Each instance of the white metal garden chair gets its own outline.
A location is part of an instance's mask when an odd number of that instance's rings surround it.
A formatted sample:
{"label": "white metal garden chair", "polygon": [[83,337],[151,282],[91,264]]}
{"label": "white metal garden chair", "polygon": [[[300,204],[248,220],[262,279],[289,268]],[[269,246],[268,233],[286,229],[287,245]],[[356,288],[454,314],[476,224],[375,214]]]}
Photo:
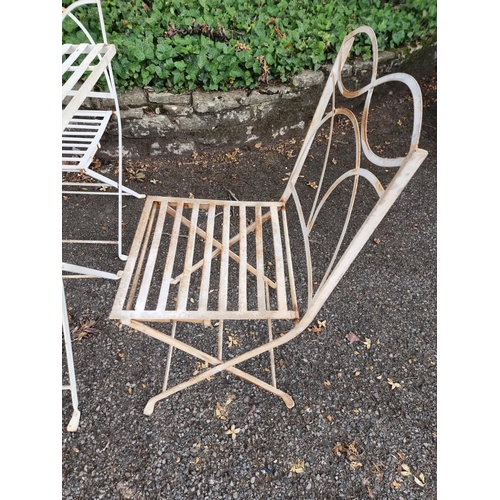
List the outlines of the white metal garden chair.
{"label": "white metal garden chair", "polygon": [[[63,193],[80,194],[118,194],[118,241],[99,241],[99,243],[107,243],[118,244],[118,253],[120,258],[125,260],[126,256],[122,254],[122,194],[132,195],[138,198],[145,197],[122,184],[122,127],[118,99],[114,79],[111,60],[115,53],[115,46],[108,44],[100,0],[78,0],[66,8],[62,7],[62,22],[70,18],[86,36],[87,43],[62,45],[62,75],[67,77],[62,86],[63,110],[62,133],[62,172],[67,174],[73,172],[83,174],[94,180],[90,182],[79,182],[62,181],[66,189]],[[113,114],[115,115],[118,131],[118,171],[117,180],[113,180],[92,168],[93,159],[100,145],[100,141]],[[74,13],[75,10],[88,5],[95,5],[98,13],[101,41],[97,43],[84,25]],[[80,109],[84,100],[93,98],[102,99],[112,103],[112,109]],[[95,90],[95,83],[104,75],[106,90]],[[86,243],[92,241],[86,240],[65,240],[66,243]]]}
{"label": "white metal garden chair", "polygon": [[[148,196],[119,286],[110,317],[169,346],[162,391],[147,402],[144,413],[150,415],[158,401],[225,370],[282,398],[290,409],[295,402],[287,393],[277,388],[274,364],[274,349],[294,339],[308,327],[368,239],[427,155],[418,145],[421,126],[422,102],[420,89],[414,77],[400,73],[377,78],[378,49],[375,35],[371,28],[361,27],[346,36],[332,69],[293,170],[280,201],[236,201]],[[373,93],[378,86],[390,81],[408,86],[413,104],[413,118],[407,151],[398,157],[384,158],[375,153],[370,146],[368,116]],[[368,35],[372,45],[373,69],[369,82],[358,90],[347,90],[342,82],[342,72],[356,36]],[[246,348],[247,338],[237,348],[247,350],[230,358],[224,337],[233,321],[243,321],[243,327],[249,333],[249,321],[268,323],[268,331],[256,346]],[[168,384],[172,355],[174,348],[200,359],[205,370],[170,388]],[[319,236],[325,239],[322,251],[330,247],[330,257],[323,263],[315,258],[318,218],[325,215],[332,228],[338,219],[332,212],[337,206],[336,197],[347,202],[335,242],[324,231]],[[339,120],[349,123],[352,147],[352,165],[342,165],[333,158],[334,146],[333,137]],[[217,332],[205,327],[204,338],[214,337],[213,353],[194,345],[200,336],[187,331],[187,340],[178,339],[177,327],[180,322],[195,322],[217,326]],[[240,369],[239,365],[266,352],[271,356],[270,382]],[[312,164],[308,158],[313,141],[317,141],[324,151],[317,178],[306,185]],[[351,230],[352,214],[357,200],[364,206],[373,194],[374,201],[359,228]],[[360,120],[352,110],[337,105],[336,86],[344,101],[363,96],[365,100]],[[307,291],[299,291],[295,265],[303,263],[307,279]],[[288,321],[290,325],[278,335],[273,332],[273,324]],[[295,229],[289,222],[292,211],[299,221]],[[162,323],[173,323],[169,335],[162,330]],[[305,189],[316,194],[309,199],[304,197]],[[391,168],[394,172],[389,182],[386,178]],[[302,247],[302,253],[297,258],[297,246]]]}

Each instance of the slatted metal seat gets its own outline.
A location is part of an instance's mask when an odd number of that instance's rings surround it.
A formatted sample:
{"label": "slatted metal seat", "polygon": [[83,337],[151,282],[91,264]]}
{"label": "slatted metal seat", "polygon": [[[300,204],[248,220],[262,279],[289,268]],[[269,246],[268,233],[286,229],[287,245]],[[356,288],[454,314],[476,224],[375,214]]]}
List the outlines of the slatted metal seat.
{"label": "slatted metal seat", "polygon": [[[298,319],[298,314],[284,205],[278,202],[245,202],[217,200],[198,200],[148,196],[131,251],[134,275],[127,273],[114,306],[120,309],[120,317],[143,321],[188,320],[211,321],[249,319]],[[267,232],[274,243],[264,249],[264,236]],[[265,275],[271,261],[275,278]],[[258,297],[253,303],[248,300],[249,293]],[[217,297],[210,297],[210,291],[218,290]],[[230,260],[235,262],[237,266],[230,266]],[[197,262],[195,255],[203,255]],[[247,218],[255,222],[248,225]],[[238,246],[237,254],[232,250]]]}
{"label": "slatted metal seat", "polygon": [[[110,317],[169,345],[162,391],[148,402],[143,412],[150,415],[158,401],[224,371],[235,375],[281,397],[289,408],[294,405],[293,399],[277,387],[273,350],[294,339],[308,327],[373,232],[427,155],[418,145],[421,125],[422,103],[420,89],[416,81],[409,75],[398,73],[377,78],[378,49],[374,32],[369,27],[361,27],[346,37],[339,52],[286,187],[279,201],[234,201],[148,196],[121,279]],[[413,106],[413,118],[408,150],[402,156],[384,158],[373,152],[368,139],[368,115],[374,88],[388,82],[399,82],[409,89]],[[342,83],[342,70],[350,52],[355,36],[366,34],[372,43],[373,69],[369,83],[357,90],[347,90]],[[241,354],[230,356],[224,348],[224,323],[240,320],[248,330],[248,322],[267,321],[268,335],[256,346],[249,345]],[[212,366],[193,377],[167,389],[173,350],[178,349]],[[195,345],[193,335],[182,341],[175,334],[180,322],[202,323],[218,327],[217,349],[212,354]],[[352,138],[352,164],[341,165],[333,157],[333,134],[339,119],[349,121]],[[237,367],[242,363],[267,352],[271,358],[270,383]],[[304,195],[305,182],[299,182],[307,167],[308,177],[315,159],[308,156],[314,140],[324,151],[316,181],[307,183],[316,190],[313,198]],[[319,217],[326,217],[327,225],[339,226],[335,242],[332,233],[320,248],[331,255],[326,260],[315,255],[315,241]],[[366,96],[360,119],[344,105],[337,107],[335,86],[345,100]],[[351,230],[353,209],[359,196],[363,206],[372,203],[358,228]],[[307,282],[306,290],[298,290],[297,265],[305,267]],[[288,329],[275,336],[272,324],[277,321],[289,323]],[[341,218],[334,211],[340,202],[345,202]],[[173,323],[170,333],[163,332],[162,323]],[[291,212],[297,221],[295,225],[290,223]],[[388,179],[387,172],[392,168],[395,174]],[[210,328],[202,336],[211,336]]]}

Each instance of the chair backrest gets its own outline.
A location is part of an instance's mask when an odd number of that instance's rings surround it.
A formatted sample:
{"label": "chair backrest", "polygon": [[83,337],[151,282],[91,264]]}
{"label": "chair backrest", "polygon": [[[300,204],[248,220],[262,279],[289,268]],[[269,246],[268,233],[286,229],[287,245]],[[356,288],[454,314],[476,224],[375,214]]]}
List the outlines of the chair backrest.
{"label": "chair backrest", "polygon": [[[377,78],[378,48],[375,34],[371,28],[363,26],[346,36],[333,66],[295,165],[281,199],[286,203],[292,196],[300,224],[305,247],[305,263],[308,279],[308,307],[300,323],[305,325],[312,321],[328,297],[428,153],[418,147],[422,118],[422,100],[420,88],[416,80],[408,74],[396,73]],[[367,138],[375,132],[378,136],[386,130],[387,123],[382,123],[377,129],[368,118],[374,90],[381,85],[390,82],[398,87],[407,86],[407,102],[413,119],[405,118],[409,135],[403,142],[405,150],[393,157],[386,158],[377,154],[391,147],[392,133],[404,130],[403,123],[388,110],[384,115],[393,119],[393,126],[385,140],[374,149]],[[369,81],[357,90],[348,90],[343,83],[341,73],[349,71],[346,63],[356,36],[367,35],[372,45],[373,64]],[[332,224],[337,224],[337,236],[334,241],[318,238],[322,225],[317,223],[320,215],[327,218],[328,234]],[[356,112],[344,106],[351,100],[360,97],[364,99]],[[338,159],[342,149],[351,149],[348,166]],[[363,217],[353,217],[353,212],[358,203],[364,212]],[[338,215],[339,199],[345,202],[344,214]],[[314,179],[311,172],[313,164],[317,164],[318,176]],[[321,248],[319,260],[315,260],[314,251],[320,244]],[[359,228],[350,227],[355,218]],[[322,275],[318,269],[327,269]],[[340,95],[336,96],[336,86]],[[322,157],[318,160],[320,149]]]}
{"label": "chair backrest", "polygon": [[[66,18],[72,19],[76,25],[80,28],[87,38],[89,43],[93,44],[100,43],[108,44],[102,9],[100,0],[78,0],[67,7],[62,7],[62,22],[64,22]],[[95,5],[97,8],[100,30],[100,40],[95,40],[88,30],[89,27],[84,25],[78,17],[72,11],[86,5]]]}
{"label": "chair backrest", "polygon": [[[78,0],[67,7],[62,6],[62,23],[69,19],[77,25],[85,36],[89,44],[94,45],[101,43],[108,44],[108,42],[102,9],[101,0]],[[116,108],[118,105],[117,96],[113,72],[111,66],[108,66],[104,72],[104,76],[108,91],[95,91],[90,93],[88,97],[95,97],[107,99],[114,99]],[[91,32],[89,19],[91,18],[91,14],[88,10],[84,16],[80,16],[85,20],[84,22],[73,12],[78,9],[81,14],[80,6],[96,6],[98,17],[99,34],[98,32],[99,40],[92,36]],[[100,61],[102,56],[98,55]]]}

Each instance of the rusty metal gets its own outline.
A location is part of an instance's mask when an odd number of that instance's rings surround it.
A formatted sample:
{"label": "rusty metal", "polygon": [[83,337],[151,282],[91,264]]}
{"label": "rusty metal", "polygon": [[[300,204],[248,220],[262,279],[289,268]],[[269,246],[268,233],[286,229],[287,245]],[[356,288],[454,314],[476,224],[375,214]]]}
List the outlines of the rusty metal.
{"label": "rusty metal", "polygon": [[[428,153],[418,147],[422,110],[422,101],[418,84],[411,76],[400,73],[377,78],[378,49],[374,32],[370,27],[361,27],[346,36],[328,79],[303,145],[280,201],[259,202],[231,200],[214,200],[152,196],[147,198],[113,306],[111,317],[170,346],[162,391],[148,402],[143,413],[150,415],[158,401],[223,371],[229,372],[281,397],[290,409],[294,404],[292,397],[277,388],[273,350],[300,335],[311,323],[339,281]],[[368,139],[368,115],[374,88],[389,81],[399,81],[409,88],[413,102],[414,119],[409,149],[403,157],[383,158],[373,152]],[[316,229],[317,219],[340,187],[347,182],[352,182],[344,220],[340,223],[338,242],[332,246],[332,256],[320,275],[313,258],[311,233]],[[224,320],[266,320],[269,334],[263,344],[231,358],[224,355],[223,342]],[[373,68],[370,82],[358,90],[350,91],[342,83],[342,70],[350,52],[355,36],[366,34],[372,42]],[[333,181],[327,179],[335,118],[340,116],[349,121],[354,135],[354,164],[342,169]],[[324,159],[311,206],[304,210],[307,200],[300,196],[299,180],[311,146],[322,126],[329,128]],[[308,298],[304,313],[300,313],[296,287],[292,248],[287,213],[295,206],[305,253],[299,260],[305,261],[308,281],[306,294]],[[175,337],[178,322],[198,322],[210,326],[214,320],[218,322],[217,358]],[[167,388],[173,349],[179,349],[213,366],[174,387]],[[361,180],[371,186],[376,199],[369,214],[348,243],[353,212],[358,196]],[[271,385],[235,366],[267,351],[271,358]],[[335,92],[336,86],[343,97],[350,99],[366,95],[361,119],[345,107],[336,107]],[[376,167],[395,170],[392,180],[384,185],[374,171],[361,164],[367,160]],[[272,320],[289,320],[293,326],[278,336],[273,334]],[[169,336],[150,324],[172,322],[172,331]]]}

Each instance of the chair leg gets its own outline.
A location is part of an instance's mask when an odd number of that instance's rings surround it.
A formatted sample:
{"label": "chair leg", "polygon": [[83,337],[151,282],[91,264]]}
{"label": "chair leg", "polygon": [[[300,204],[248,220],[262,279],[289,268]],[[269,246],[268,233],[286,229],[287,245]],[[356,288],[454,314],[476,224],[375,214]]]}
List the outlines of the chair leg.
{"label": "chair leg", "polygon": [[[164,380],[162,388],[162,392],[165,392],[168,384],[169,372],[170,372],[171,360],[174,348],[173,345],[170,345],[168,354],[167,359],[166,367],[165,371]],[[171,338],[175,338],[176,329],[177,323],[177,321],[174,321],[172,325]]]}
{"label": "chair leg", "polygon": [[[276,382],[275,365],[274,348],[270,348],[269,352],[270,356],[271,374],[272,381],[272,385],[276,388]],[[272,320],[269,318],[268,322],[269,342],[273,342]],[[266,283],[266,297],[267,307],[269,311],[270,309],[269,287]]]}
{"label": "chair leg", "polygon": [[219,365],[225,365],[222,361],[172,337],[144,324],[134,320],[123,322],[132,328],[189,354],[213,365],[212,368],[188,380],[162,392],[149,400],[144,410],[145,415],[151,415],[157,402],[173,394],[204,380],[220,371],[226,371],[282,398],[288,408],[292,408],[295,404],[290,395],[255,377],[233,366],[218,369]]}
{"label": "chair leg", "polygon": [[73,358],[70,329],[68,318],[64,287],[63,284],[62,291],[62,322],[64,337],[67,361],[70,382],[70,386],[63,386],[63,389],[69,389],[71,392],[73,411],[72,417],[67,427],[68,432],[74,432],[78,429],[80,417],[80,412],[78,408],[78,399],[76,381]]}
{"label": "chair leg", "polygon": [[[267,383],[235,367],[231,367],[220,371],[226,371],[255,385],[265,390],[282,398],[288,408],[293,408],[295,404],[291,396]],[[160,393],[149,400],[144,409],[144,414],[149,416],[153,413],[156,403],[170,396],[175,393],[180,391],[206,379],[209,375],[201,374]],[[212,358],[209,362],[215,366],[221,362],[215,358]]]}

